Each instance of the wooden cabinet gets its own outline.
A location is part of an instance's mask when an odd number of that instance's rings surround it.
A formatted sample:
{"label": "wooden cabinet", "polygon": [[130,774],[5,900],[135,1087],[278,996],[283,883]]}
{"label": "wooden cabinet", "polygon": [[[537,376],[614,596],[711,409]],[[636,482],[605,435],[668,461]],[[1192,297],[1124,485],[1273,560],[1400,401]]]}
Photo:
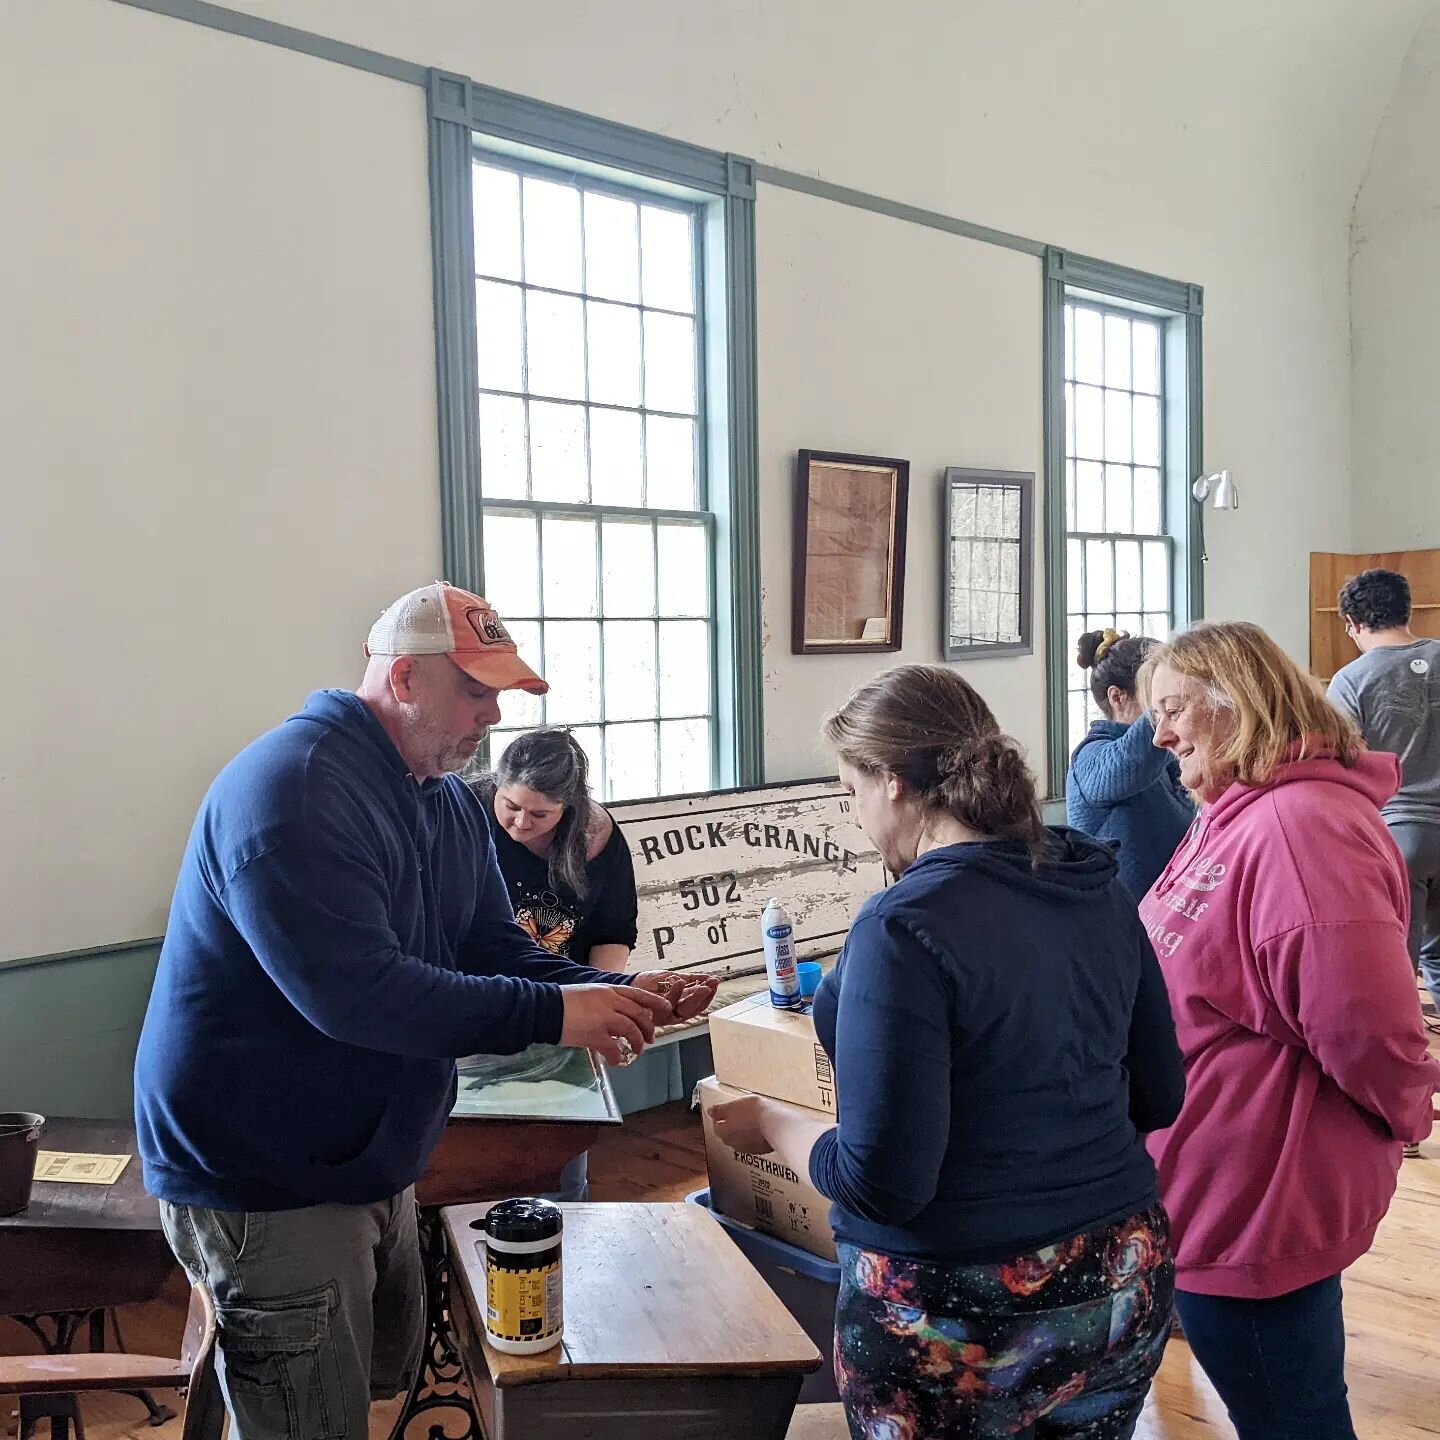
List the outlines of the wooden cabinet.
{"label": "wooden cabinet", "polygon": [[1361,554],[1310,553],[1310,670],[1327,683],[1337,670],[1360,653],[1346,634],[1337,603],[1339,591],[1347,581],[1367,569],[1382,568],[1404,574],[1410,582],[1412,597],[1412,628],[1417,635],[1440,640],[1440,549]]}

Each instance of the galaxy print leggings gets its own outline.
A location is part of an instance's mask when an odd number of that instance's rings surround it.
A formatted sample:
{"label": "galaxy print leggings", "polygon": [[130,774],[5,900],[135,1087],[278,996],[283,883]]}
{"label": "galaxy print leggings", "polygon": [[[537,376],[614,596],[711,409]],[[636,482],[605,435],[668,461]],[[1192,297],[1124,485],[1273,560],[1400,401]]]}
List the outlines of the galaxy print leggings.
{"label": "galaxy print leggings", "polygon": [[992,1437],[1081,1437],[1085,1440],[1127,1440],[1134,1429],[1171,1328],[1174,1274],[1167,1215],[1159,1205],[1122,1222],[1093,1230],[1006,1263],[969,1265],[917,1262],[841,1245],[834,1365],[853,1440],[987,1440]]}

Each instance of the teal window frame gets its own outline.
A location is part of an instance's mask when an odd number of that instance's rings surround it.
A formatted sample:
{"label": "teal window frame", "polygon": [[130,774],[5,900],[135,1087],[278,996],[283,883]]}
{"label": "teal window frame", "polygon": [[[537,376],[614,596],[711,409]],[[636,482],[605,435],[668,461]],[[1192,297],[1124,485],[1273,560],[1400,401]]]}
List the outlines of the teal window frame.
{"label": "teal window frame", "polygon": [[688,202],[698,216],[703,273],[698,277],[704,312],[703,473],[709,478],[705,506],[713,532],[714,776],[721,787],[764,782],[755,357],[755,168],[752,162],[476,84],[463,76],[431,70],[428,79],[443,562],[447,579],[484,594],[483,510],[480,486],[471,165],[478,148],[503,157]]}
{"label": "teal window frame", "polygon": [[1142,315],[1163,323],[1162,479],[1166,536],[1172,548],[1171,599],[1173,623],[1178,627],[1199,620],[1204,614],[1203,511],[1190,490],[1193,479],[1203,473],[1203,288],[1164,278],[1048,246],[1044,256],[1042,342],[1045,488],[1045,565],[1046,581],[1048,792],[1055,802],[1063,798],[1069,758],[1068,737],[1067,527],[1066,480],[1065,316],[1067,299]]}

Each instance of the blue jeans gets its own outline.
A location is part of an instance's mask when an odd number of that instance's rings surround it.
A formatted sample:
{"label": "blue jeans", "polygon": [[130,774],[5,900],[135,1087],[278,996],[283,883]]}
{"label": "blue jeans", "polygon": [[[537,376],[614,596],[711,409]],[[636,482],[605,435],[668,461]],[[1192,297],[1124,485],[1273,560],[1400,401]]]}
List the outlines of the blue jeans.
{"label": "blue jeans", "polygon": [[1274,1299],[1252,1300],[1176,1291],[1175,1302],[1189,1346],[1225,1404],[1240,1440],[1355,1440],[1344,1376],[1345,1343],[1340,1276],[1336,1275]]}

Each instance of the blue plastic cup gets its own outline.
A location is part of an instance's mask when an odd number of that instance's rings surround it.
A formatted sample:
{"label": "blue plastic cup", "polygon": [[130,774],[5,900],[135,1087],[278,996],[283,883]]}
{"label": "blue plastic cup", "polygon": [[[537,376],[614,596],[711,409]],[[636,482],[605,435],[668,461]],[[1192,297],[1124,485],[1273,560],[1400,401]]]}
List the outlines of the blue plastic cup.
{"label": "blue plastic cup", "polygon": [[799,981],[800,993],[803,999],[808,1000],[812,999],[818,989],[823,973],[821,963],[813,961],[802,961],[797,964],[797,973]]}

